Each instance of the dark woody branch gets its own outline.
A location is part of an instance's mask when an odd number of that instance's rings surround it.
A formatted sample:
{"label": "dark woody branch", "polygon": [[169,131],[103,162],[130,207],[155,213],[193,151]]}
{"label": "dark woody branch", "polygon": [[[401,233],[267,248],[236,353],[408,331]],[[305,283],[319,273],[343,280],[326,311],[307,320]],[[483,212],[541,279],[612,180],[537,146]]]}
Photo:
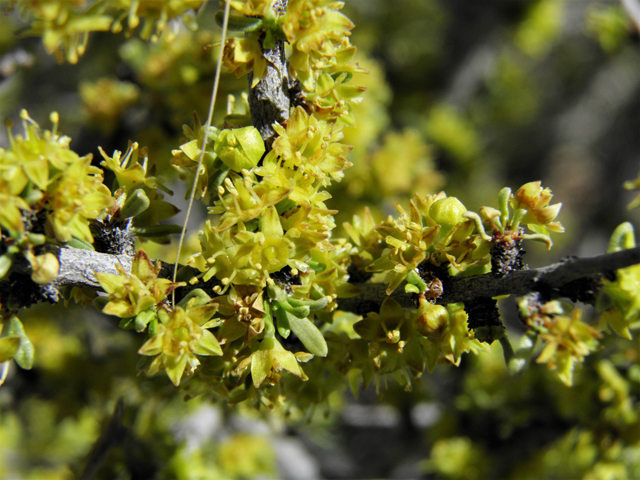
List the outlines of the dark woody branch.
{"label": "dark woody branch", "polygon": [[[269,150],[276,134],[272,126],[275,123],[283,123],[289,118],[290,104],[288,68],[286,62],[284,41],[276,39],[275,47],[271,49],[263,49],[263,54],[267,61],[267,71],[265,77],[259,81],[255,88],[251,88],[253,77],[253,71],[248,74],[249,90],[249,103],[253,125],[260,133]],[[281,14],[286,10],[287,0],[277,0],[274,5],[276,13]],[[260,41],[262,45],[263,37]]]}
{"label": "dark woody branch", "polygon": [[[524,295],[531,292],[540,292],[547,296],[566,296],[565,288],[574,282],[598,276],[610,277],[616,270],[640,263],[640,247],[588,258],[573,258],[548,266],[535,269],[516,271],[499,278],[491,274],[468,277],[448,277],[442,280],[444,288],[442,296],[437,299],[437,304],[472,303],[478,299],[509,295]],[[113,255],[70,248],[60,248],[59,255],[61,269],[55,284],[62,286],[70,285],[92,288],[99,291],[100,287],[95,277],[95,272],[117,273],[116,265],[120,265],[129,272],[132,258],[124,255]],[[358,296],[338,300],[339,309],[361,314],[378,310],[386,296],[386,284],[368,283],[355,284],[362,291]],[[401,286],[391,296],[407,309],[415,306],[415,296],[404,292]],[[170,278],[173,266],[169,264],[163,264],[160,276]],[[202,288],[197,283],[193,288]]]}
{"label": "dark woody branch", "polygon": [[[468,277],[450,277],[443,280],[443,295],[437,299],[437,304],[472,303],[481,299],[509,295],[525,295],[532,292],[540,292],[546,297],[568,296],[567,288],[576,282],[584,279],[588,282],[593,276],[610,277],[616,270],[640,263],[640,247],[588,258],[579,258],[573,257],[558,263],[536,269],[514,271],[505,277],[497,277],[491,273]],[[362,292],[359,296],[337,300],[340,309],[356,313],[365,314],[379,307],[386,296],[386,284],[355,284]],[[404,307],[415,306],[415,296],[404,292],[401,286],[391,296]]]}

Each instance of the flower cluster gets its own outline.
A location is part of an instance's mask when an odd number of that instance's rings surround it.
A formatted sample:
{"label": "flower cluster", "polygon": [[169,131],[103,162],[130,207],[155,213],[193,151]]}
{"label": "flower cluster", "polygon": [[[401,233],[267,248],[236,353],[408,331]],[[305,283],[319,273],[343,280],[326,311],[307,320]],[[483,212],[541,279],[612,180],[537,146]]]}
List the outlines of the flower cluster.
{"label": "flower cluster", "polygon": [[263,48],[272,48],[276,39],[285,40],[291,45],[292,53],[289,59],[290,77],[298,81],[303,94],[298,98],[317,119],[354,127],[356,122],[351,107],[361,102],[365,88],[348,84],[354,72],[367,72],[354,61],[356,48],[350,45],[348,38],[354,26],[352,22],[340,12],[344,3],[326,0],[290,0],[287,5],[286,13],[277,17],[271,7],[273,2],[231,2],[231,7],[243,14],[255,18],[243,19],[235,16],[229,24],[245,31],[245,36],[241,38],[231,38],[225,44],[223,56],[225,66],[238,76],[253,72],[252,89],[266,75],[268,62],[263,53]]}
{"label": "flower cluster", "polygon": [[98,31],[110,31],[117,33],[123,30],[123,21],[127,19],[127,27],[130,33],[139,26],[141,16],[146,19],[140,35],[143,39],[157,39],[164,29],[169,20],[183,17],[186,12],[199,8],[204,0],[173,0],[162,2],[151,0],[109,0],[102,2],[88,2],[84,0],[70,1],[22,0],[11,0],[11,4],[16,6],[30,26],[29,34],[42,36],[47,53],[55,55],[57,60],[61,62],[66,58],[70,63],[77,63],[80,56],[84,54],[90,33]]}
{"label": "flower cluster", "polygon": [[223,354],[217,338],[208,330],[208,324],[216,308],[215,304],[206,303],[202,306],[195,297],[190,299],[184,306],[177,306],[169,312],[158,310],[158,322],[151,337],[139,350],[139,354],[155,357],[146,370],[150,376],[164,369],[175,387],[179,385],[184,374],[191,375],[200,364],[199,356],[218,356]]}
{"label": "flower cluster", "polygon": [[79,92],[82,99],[85,113],[88,121],[93,128],[107,134],[113,133],[124,110],[131,105],[138,101],[140,94],[140,90],[135,84],[127,82],[121,82],[114,78],[102,78],[94,82],[84,82],[80,84]]}
{"label": "flower cluster", "polygon": [[320,186],[330,186],[331,180],[340,181],[343,177],[343,171],[352,165],[346,158],[352,147],[338,143],[343,137],[340,128],[336,124],[317,119],[317,115],[309,115],[299,106],[292,114],[287,123],[286,129],[276,124],[274,128],[279,135],[274,142],[270,156],[280,158],[283,166],[289,170],[298,172],[304,180],[308,175],[319,181]]}
{"label": "flower cluster", "polygon": [[409,388],[411,379],[419,378],[426,368],[429,372],[433,371],[438,363],[459,365],[462,354],[469,352],[477,353],[489,349],[479,342],[467,328],[467,315],[461,305],[440,306],[431,304],[422,297],[417,311],[405,311],[392,297],[387,297],[381,307],[379,313],[372,312],[354,325],[354,331],[368,343],[368,354],[365,360],[354,356],[351,360],[352,366],[362,371],[364,377],[391,373]]}
{"label": "flower cluster", "polygon": [[[561,208],[561,203],[550,205],[550,201],[553,196],[549,188],[543,188],[540,181],[526,183],[513,194],[510,188],[503,188],[498,195],[499,209],[488,207],[481,207],[478,214],[470,213],[466,216],[475,219],[479,230],[485,236],[485,226],[490,227],[495,241],[496,237],[516,239],[530,239],[545,242],[549,248],[553,245],[549,236],[550,232],[563,233],[564,229],[560,222],[555,221]],[[523,226],[527,227],[532,233],[523,232]]]}
{"label": "flower cluster", "polygon": [[[375,227],[379,237],[375,237],[370,229],[368,233],[355,226],[363,222],[359,219],[354,220],[354,224],[345,226],[356,246],[352,250],[356,263],[363,264],[367,258],[375,259],[366,265],[366,270],[372,272],[385,272],[386,280],[389,284],[387,291],[388,295],[394,290],[423,263],[428,263],[434,266],[450,265],[451,273],[463,272],[473,267],[483,268],[489,261],[489,244],[477,231],[473,221],[464,217],[466,209],[456,197],[446,197],[443,192],[437,195],[414,196],[410,202],[410,212],[398,205],[396,207],[400,213],[398,219],[389,218]],[[362,241],[361,236],[369,237],[365,245]]]}
{"label": "flower cluster", "polygon": [[[455,197],[448,197],[442,192],[437,195],[416,195],[411,199],[409,212],[396,204],[399,214],[397,219],[390,217],[374,227],[377,235],[373,233],[372,225],[366,226],[359,217],[355,217],[353,224],[345,224],[346,229],[355,245],[351,253],[355,264],[371,272],[384,272],[389,286],[388,295],[406,279],[410,284],[406,289],[415,293],[423,292],[426,284],[414,275],[419,265],[431,265],[428,269],[447,266],[451,275],[469,275],[486,273],[491,269],[496,276],[502,273],[494,266],[499,263],[504,271],[515,266],[505,267],[493,257],[505,256],[505,244],[515,249],[523,239],[539,240],[551,245],[549,231],[562,232],[563,228],[555,219],[562,204],[548,205],[552,196],[549,190],[540,186],[540,182],[533,182],[522,186],[514,196],[508,188],[503,189],[499,196],[500,210],[490,207],[481,207],[478,214],[471,212]],[[516,251],[512,263],[520,265],[521,261]],[[523,224],[534,233],[528,234],[521,228]],[[486,233],[488,228],[492,229],[493,236]]]}
{"label": "flower cluster", "polygon": [[70,138],[57,132],[58,116],[55,112],[50,116],[54,129],[42,131],[24,110],[21,114],[25,136],[9,134],[10,148],[0,150],[0,197],[3,206],[0,212],[0,279],[8,272],[14,255],[23,254],[32,266],[32,279],[38,283],[50,283],[58,274],[58,261],[51,253],[37,254],[35,249],[49,238],[64,243],[74,239],[90,244],[94,240],[88,225],[90,221],[101,216],[114,202],[109,190],[103,185],[102,170],[91,165],[91,155],[80,157],[69,148]]}
{"label": "flower cluster", "polygon": [[170,280],[158,277],[161,267],[160,261],[154,265],[143,250],[139,250],[132,263],[130,273],[126,272],[122,266],[117,265],[118,274],[103,273],[97,272],[96,276],[103,289],[108,295],[108,302],[103,306],[102,311],[107,314],[118,316],[124,319],[123,325],[133,325],[137,331],[144,331],[150,322],[157,321],[157,312],[170,293],[183,284],[175,283]]}
{"label": "flower cluster", "polygon": [[[626,268],[617,270],[615,280],[603,280],[604,284],[597,300],[597,307],[602,313],[600,321],[603,326],[607,325],[619,335],[631,340],[631,329],[637,328],[640,317],[640,296],[638,290],[640,283],[640,266],[635,265]],[[607,253],[619,251],[636,247],[633,225],[626,222],[617,227],[612,235]]]}
{"label": "flower cluster", "polygon": [[546,363],[549,370],[556,371],[561,381],[567,386],[571,386],[573,381],[573,374],[576,364],[582,363],[586,356],[598,349],[601,335],[596,329],[582,320],[582,310],[567,303],[555,300],[542,304],[531,297],[523,297],[519,302],[520,316],[528,327],[537,334],[544,344],[544,348],[536,360],[537,363]]}
{"label": "flower cluster", "polygon": [[327,0],[290,0],[287,9],[287,13],[282,22],[282,28],[293,50],[290,60],[292,74],[300,80],[307,91],[312,92],[318,77],[324,73],[333,73],[358,70],[357,65],[352,63],[355,47],[350,45],[348,39],[350,32],[354,27],[353,23],[339,11],[344,3]]}
{"label": "flower cluster", "polygon": [[138,237],[150,239],[159,243],[169,243],[169,234],[179,232],[182,227],[175,225],[161,225],[161,221],[169,219],[179,212],[178,208],[166,201],[159,190],[172,194],[163,184],[164,180],[161,176],[155,176],[148,173],[148,153],[146,148],[140,149],[138,144],[130,142],[127,150],[123,153],[116,150],[110,158],[100,147],[99,150],[103,158],[101,165],[115,174],[116,180],[114,196],[118,208],[111,210],[105,220],[112,222],[117,221],[124,221],[129,222],[132,217],[135,227],[133,231]]}

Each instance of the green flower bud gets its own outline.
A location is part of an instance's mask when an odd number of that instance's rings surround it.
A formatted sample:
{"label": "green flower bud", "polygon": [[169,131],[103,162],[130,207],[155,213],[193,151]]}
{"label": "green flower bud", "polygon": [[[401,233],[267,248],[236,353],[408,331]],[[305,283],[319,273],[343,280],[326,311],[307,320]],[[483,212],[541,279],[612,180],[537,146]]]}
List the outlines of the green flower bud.
{"label": "green flower bud", "polygon": [[429,216],[437,223],[446,227],[452,227],[463,220],[463,215],[467,210],[465,206],[455,197],[448,197],[435,201],[429,209]]}
{"label": "green flower bud", "polygon": [[444,334],[449,323],[449,313],[446,308],[440,305],[434,305],[422,301],[418,311],[419,315],[414,319],[414,327],[419,334],[429,338],[439,338]]}
{"label": "green flower bud", "polygon": [[265,146],[259,132],[252,126],[241,128],[223,130],[218,137],[215,144],[214,151],[226,166],[238,173],[244,169],[250,169],[257,165],[265,151]]}

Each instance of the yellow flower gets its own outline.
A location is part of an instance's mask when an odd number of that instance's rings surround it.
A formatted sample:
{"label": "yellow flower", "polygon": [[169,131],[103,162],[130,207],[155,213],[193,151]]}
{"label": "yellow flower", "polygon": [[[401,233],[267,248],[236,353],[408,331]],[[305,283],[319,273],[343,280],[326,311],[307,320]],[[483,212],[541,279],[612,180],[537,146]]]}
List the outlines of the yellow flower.
{"label": "yellow flower", "polygon": [[52,235],[62,242],[68,242],[73,236],[92,244],[93,238],[89,228],[89,220],[98,218],[102,212],[112,206],[114,201],[108,188],[104,185],[100,169],[90,165],[91,157],[85,157],[66,169],[58,181],[49,188],[45,196],[51,210],[48,217],[48,226],[51,230]]}
{"label": "yellow flower", "polygon": [[111,135],[117,126],[121,116],[127,107],[137,102],[140,95],[140,90],[135,84],[128,82],[121,82],[114,78],[101,78],[94,82],[83,82],[80,84],[79,91],[83,104],[85,114],[91,126],[107,135]]}
{"label": "yellow flower", "polygon": [[230,6],[231,7],[247,16],[265,16],[272,7],[274,0],[229,0]]}
{"label": "yellow flower", "polygon": [[568,386],[572,386],[575,365],[583,362],[585,357],[596,350],[599,346],[601,335],[596,329],[582,321],[582,313],[581,309],[559,301],[551,301],[544,304],[531,303],[525,296],[519,303],[520,310],[528,326],[539,335],[539,337],[546,345],[536,360],[537,363],[546,363],[549,370],[556,371],[561,381]]}
{"label": "yellow flower", "polygon": [[282,370],[286,370],[298,377],[301,377],[304,381],[306,378],[302,369],[299,365],[296,355],[283,348],[272,334],[262,340],[258,349],[251,354],[251,356],[242,361],[236,369],[236,373],[240,373],[251,366],[251,373],[254,386],[256,389],[262,384],[265,379],[269,379],[271,383],[277,383],[279,379],[279,374]]}
{"label": "yellow flower", "polygon": [[327,73],[322,73],[319,77],[316,83],[314,92],[306,95],[311,102],[311,108],[313,113],[316,118],[330,122],[336,122],[351,127],[356,127],[355,118],[352,112],[352,105],[362,102],[362,94],[367,88],[347,85],[350,78],[348,72],[342,72],[335,79]]}
{"label": "yellow flower", "polygon": [[272,205],[265,212],[261,219],[262,227],[260,231],[254,232],[248,231],[243,223],[239,223],[237,230],[225,230],[221,233],[208,222],[200,237],[202,252],[191,258],[191,262],[207,272],[203,275],[206,282],[215,275],[223,284],[225,288],[232,283],[240,285],[257,285],[264,286],[271,273],[278,271],[289,263],[295,251],[294,245],[290,233],[284,234],[276,209]]}
{"label": "yellow flower", "polygon": [[230,73],[235,73],[237,78],[253,70],[253,76],[251,88],[255,87],[261,79],[265,77],[267,70],[267,63],[258,40],[261,32],[249,33],[245,38],[231,38],[226,41],[223,52],[223,63]]}
{"label": "yellow flower", "polygon": [[[459,366],[462,354],[470,351],[476,354],[481,351],[486,351],[490,348],[475,339],[473,333],[469,331],[467,326],[468,316],[461,304],[451,304],[446,307],[448,314],[449,322],[443,334],[438,337],[424,338],[421,342],[425,348],[427,359],[427,368],[431,373],[438,362],[448,363]],[[424,307],[417,312],[419,313],[424,310]]]}
{"label": "yellow flower", "polygon": [[139,250],[132,263],[131,273],[127,274],[121,266],[116,265],[120,275],[105,273],[96,273],[97,278],[105,292],[109,295],[109,301],[103,309],[104,313],[125,318],[136,316],[143,311],[164,301],[171,292],[185,283],[174,283],[168,279],[157,278],[161,267],[160,261],[153,265],[144,250]]}
{"label": "yellow flower", "polygon": [[275,124],[274,128],[279,135],[274,142],[272,150],[268,156],[280,156],[285,166],[291,169],[297,169],[302,173],[306,173],[320,180],[324,186],[329,186],[331,179],[338,181],[342,179],[344,170],[352,165],[346,158],[352,147],[338,143],[343,137],[340,128],[309,115],[301,107],[297,107],[289,119],[286,128]]}
{"label": "yellow flower", "polygon": [[272,206],[266,210],[262,218],[262,222],[261,231],[256,234],[256,245],[251,254],[251,263],[257,269],[272,273],[280,270],[288,263],[290,252],[293,248],[293,243],[285,235],[276,209]]}
{"label": "yellow flower", "polygon": [[[287,196],[294,186],[288,182],[285,186],[273,185],[267,182],[256,182],[253,175],[249,174],[241,176],[232,172],[224,182],[224,187],[219,187],[220,198],[215,203],[213,207],[209,207],[208,212],[212,214],[222,214],[217,225],[212,228],[216,231],[224,231],[239,222],[247,222],[262,215],[268,208],[277,204]],[[225,186],[228,193],[224,194]]]}
{"label": "yellow flower", "polygon": [[55,55],[57,61],[62,62],[65,57],[72,64],[77,63],[78,59],[85,51],[88,39],[88,33],[95,31],[109,31],[113,20],[110,15],[105,15],[102,7],[86,9],[87,0],[58,1],[40,0],[19,0],[18,6],[26,18],[30,18],[32,24],[30,33],[42,36],[44,45],[47,53]]}
{"label": "yellow flower", "polygon": [[187,11],[199,9],[204,0],[166,0],[159,2],[156,0],[109,0],[109,7],[117,10],[114,13],[117,17],[111,28],[114,33],[119,33],[122,29],[122,21],[127,17],[127,23],[130,31],[136,29],[140,23],[140,16],[145,19],[144,27],[140,33],[140,37],[144,39],[148,39],[153,36],[154,39],[163,32],[168,21],[183,16]]}
{"label": "yellow flower", "polygon": [[4,206],[0,210],[0,226],[6,229],[21,233],[24,232],[25,228],[22,216],[21,210],[25,211],[25,212],[29,210],[29,206],[24,199],[6,192],[10,188],[3,183],[5,182],[0,181],[0,204]]}
{"label": "yellow flower", "polygon": [[197,355],[209,356],[214,355],[223,355],[217,338],[208,330],[202,327],[215,311],[210,308],[204,315],[201,307],[195,307],[195,298],[187,304],[186,309],[176,306],[170,313],[160,310],[158,316],[161,322],[157,325],[155,334],[141,347],[138,353],[142,355],[157,356],[147,370],[148,375],[153,375],[160,370],[165,370],[170,379],[175,386],[179,385],[183,374],[191,375],[200,364]]}
{"label": "yellow flower", "polygon": [[[430,254],[428,251],[434,243],[440,228],[428,215],[428,208],[433,202],[434,196],[427,196],[423,198],[416,195],[410,202],[410,213],[406,212],[400,205],[395,204],[400,214],[398,221],[390,217],[376,228],[386,244],[386,247],[380,257],[367,266],[366,270],[372,272],[387,272],[385,281],[390,283],[386,293],[389,294],[399,286],[406,277],[408,273],[415,270],[419,264],[428,258]],[[429,221],[433,224],[429,226]]]}
{"label": "yellow flower", "polygon": [[528,225],[538,225],[546,227],[549,230],[556,232],[562,232],[565,230],[559,222],[553,222],[560,210],[562,205],[561,203],[549,205],[552,197],[551,190],[547,188],[542,189],[540,181],[528,183],[519,188],[511,200],[511,205],[514,210],[523,209],[527,211],[519,222]]}
{"label": "yellow flower", "polygon": [[290,0],[287,7],[287,12],[283,19],[282,28],[294,52],[289,59],[293,76],[299,77],[307,91],[313,91],[314,77],[310,72],[314,68],[328,67],[337,61],[337,50],[343,44],[343,40],[350,35],[350,30],[354,28],[353,23],[339,11],[344,3],[330,0]]}

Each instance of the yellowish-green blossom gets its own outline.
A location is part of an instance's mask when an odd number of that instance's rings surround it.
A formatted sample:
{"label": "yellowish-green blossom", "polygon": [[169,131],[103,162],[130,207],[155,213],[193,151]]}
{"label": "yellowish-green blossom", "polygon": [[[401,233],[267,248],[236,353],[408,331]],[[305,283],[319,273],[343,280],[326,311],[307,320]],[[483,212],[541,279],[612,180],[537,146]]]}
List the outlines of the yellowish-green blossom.
{"label": "yellowish-green blossom", "polygon": [[139,350],[140,355],[155,356],[147,371],[148,375],[153,375],[160,370],[165,370],[169,378],[175,386],[179,385],[184,374],[191,375],[200,364],[198,356],[212,356],[223,355],[217,338],[207,329],[203,327],[215,312],[215,308],[208,306],[196,306],[195,299],[191,299],[184,309],[178,305],[168,313],[161,309],[157,314],[160,320],[153,335]]}
{"label": "yellowish-green blossom", "polygon": [[557,301],[551,301],[544,304],[538,304],[525,298],[519,301],[521,316],[529,327],[538,334],[539,338],[544,342],[544,348],[536,359],[537,363],[546,363],[549,370],[556,371],[561,381],[568,386],[572,386],[575,366],[583,362],[585,357],[597,350],[601,334],[593,327],[582,320],[582,309]]}
{"label": "yellowish-green blossom", "polygon": [[122,266],[116,265],[120,274],[96,273],[97,278],[101,286],[108,295],[109,301],[103,309],[104,313],[118,316],[122,318],[134,317],[142,312],[163,302],[172,291],[184,283],[173,283],[170,279],[158,278],[161,267],[160,261],[154,265],[143,250],[139,250],[132,263],[130,275],[126,272]]}
{"label": "yellowish-green blossom", "polygon": [[339,143],[343,136],[340,128],[321,120],[317,120],[315,116],[307,114],[301,107],[297,107],[287,122],[286,128],[279,125],[274,125],[274,129],[279,135],[275,140],[269,156],[279,156],[288,168],[298,170],[302,173],[306,173],[322,181],[324,186],[328,186],[332,179],[339,182],[343,176],[343,171],[352,165],[346,158],[352,147]]}
{"label": "yellowish-green blossom", "polygon": [[234,73],[238,77],[246,74],[251,70],[253,73],[251,88],[255,87],[261,79],[265,77],[267,70],[267,61],[263,54],[259,41],[259,32],[249,34],[244,38],[229,38],[225,44],[223,54],[223,63],[230,73]]}
{"label": "yellowish-green blossom", "polygon": [[300,79],[306,90],[312,91],[316,79],[313,71],[329,67],[343,60],[338,54],[340,47],[344,45],[354,26],[352,22],[339,11],[343,6],[343,2],[329,0],[290,0],[287,6],[287,11],[282,23],[282,28],[294,52],[289,59],[292,75]]}
{"label": "yellowish-green blossom", "polygon": [[128,82],[121,82],[115,78],[101,78],[94,82],[84,82],[80,84],[79,91],[83,104],[84,111],[88,121],[92,127],[108,135],[112,134],[126,108],[138,101],[140,94],[140,90],[135,84]]}
{"label": "yellowish-green blossom", "polygon": [[6,199],[7,210],[0,215],[0,221],[4,227],[17,232],[24,231],[23,219],[18,217],[18,211],[32,209],[37,212],[43,210],[46,214],[47,235],[65,243],[75,237],[90,243],[94,240],[89,230],[89,220],[96,219],[115,203],[109,191],[102,183],[102,170],[91,165],[91,155],[81,157],[69,148],[71,138],[57,133],[58,119],[57,112],[51,115],[53,131],[43,130],[23,110],[22,115],[24,130],[24,135],[14,135],[9,131],[10,148],[0,150],[0,195]]}

